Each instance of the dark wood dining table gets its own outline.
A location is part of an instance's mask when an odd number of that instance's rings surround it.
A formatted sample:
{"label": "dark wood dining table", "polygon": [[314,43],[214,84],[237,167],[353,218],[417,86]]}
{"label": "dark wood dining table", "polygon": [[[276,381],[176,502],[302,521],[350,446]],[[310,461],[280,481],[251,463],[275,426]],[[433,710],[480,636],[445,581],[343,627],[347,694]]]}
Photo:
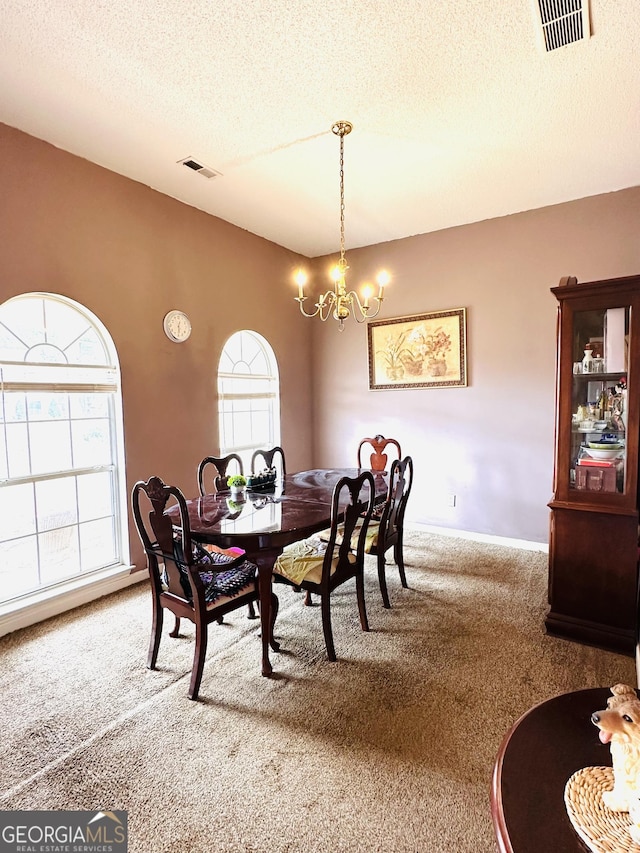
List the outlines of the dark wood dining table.
{"label": "dark wood dining table", "polygon": [[[334,486],[342,476],[356,477],[365,469],[347,468],[315,469],[287,475],[268,490],[246,490],[243,502],[234,501],[228,491],[209,494],[187,501],[192,538],[197,541],[225,548],[241,547],[258,567],[262,652],[262,674],[267,677],[273,673],[269,655],[269,641],[271,637],[271,598],[273,567],[283,548],[329,526]],[[373,472],[377,501],[386,497],[388,485],[388,472]]]}
{"label": "dark wood dining table", "polygon": [[605,708],[611,693],[608,688],[594,688],[558,695],[532,708],[518,720],[504,738],[495,763],[491,796],[491,809],[494,828],[501,853],[584,853],[588,850],[570,822],[564,801],[565,784],[576,771],[589,766],[611,766],[610,748],[599,741],[597,729],[591,721],[591,713]]}

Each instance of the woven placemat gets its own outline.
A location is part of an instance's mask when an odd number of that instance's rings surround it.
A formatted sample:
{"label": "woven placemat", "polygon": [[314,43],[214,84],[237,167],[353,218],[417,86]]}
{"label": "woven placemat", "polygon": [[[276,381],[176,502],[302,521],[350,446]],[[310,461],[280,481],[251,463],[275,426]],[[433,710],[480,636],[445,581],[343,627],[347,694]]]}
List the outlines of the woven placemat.
{"label": "woven placemat", "polygon": [[565,787],[565,805],[572,825],[581,838],[594,853],[640,853],[640,846],[631,839],[628,829],[630,822],[628,812],[613,812],[605,806],[602,800],[602,792],[613,789],[614,781],[612,767],[584,767],[572,775]]}

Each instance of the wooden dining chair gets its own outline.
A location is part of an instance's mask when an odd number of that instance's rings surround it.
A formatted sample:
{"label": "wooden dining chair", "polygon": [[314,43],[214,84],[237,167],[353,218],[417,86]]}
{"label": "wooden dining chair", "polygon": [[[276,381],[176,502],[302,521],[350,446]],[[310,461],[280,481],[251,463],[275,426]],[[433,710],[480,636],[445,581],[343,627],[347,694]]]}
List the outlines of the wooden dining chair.
{"label": "wooden dining chair", "polygon": [[[251,463],[251,473],[258,473],[263,468],[272,468],[274,465],[274,458],[279,459],[280,473],[283,478],[286,476],[286,467],[284,450],[279,445],[268,450],[259,449],[253,452]],[[262,458],[261,468],[258,468],[258,464]]]}
{"label": "wooden dining chair", "polygon": [[[332,497],[331,518],[328,541],[323,541],[317,535],[285,547],[274,566],[273,580],[320,596],[323,630],[328,659],[332,662],[336,660],[331,620],[330,600],[332,591],[354,577],[361,626],[363,631],[369,630],[364,593],[364,550],[368,523],[371,517],[375,494],[374,480],[371,472],[364,472],[355,478],[342,477],[335,485]],[[337,530],[341,524],[344,532],[340,537]],[[352,541],[352,536],[357,528],[359,532]],[[340,519],[344,511],[344,520]]]}
{"label": "wooden dining chair", "polygon": [[[195,650],[188,696],[195,701],[198,697],[208,642],[208,626],[233,610],[259,600],[257,566],[242,555],[234,559],[223,554],[208,552],[192,541],[188,513],[184,496],[176,486],[167,485],[155,475],[147,481],[138,481],[132,489],[132,510],[138,532],[147,557],[153,601],[153,617],[151,638],[147,658],[147,667],[155,670],[162,632],[164,609],[174,613],[175,625],[170,637],[178,637],[181,617],[189,620],[195,624]],[[278,598],[272,594],[272,628],[278,611]],[[174,504],[179,508],[179,521],[171,518],[166,511]],[[272,648],[278,649],[272,638]]]}
{"label": "wooden dining chair", "polygon": [[[379,434],[371,438],[363,438],[358,446],[357,455],[358,468],[368,467],[375,471],[383,471],[387,470],[388,456],[384,451],[389,445],[394,448],[398,459],[402,458],[402,454],[400,444],[396,439],[390,438],[385,438],[383,435]],[[363,449],[366,445],[370,445],[373,450],[368,460],[369,465],[363,465]]]}
{"label": "wooden dining chair", "polygon": [[[393,547],[393,555],[399,571],[401,584],[404,588],[408,587],[405,570],[403,552],[404,517],[413,479],[413,461],[409,455],[403,459],[392,462],[389,478],[389,488],[384,503],[376,505],[368,526],[365,542],[365,553],[376,557],[379,584],[384,607],[390,609],[390,601],[386,581],[386,552]],[[356,545],[361,531],[359,524],[352,534],[352,548]],[[323,541],[327,541],[331,532],[327,528],[318,535]],[[341,526],[338,530],[338,537],[345,535]],[[305,604],[313,603],[309,594],[305,600]],[[379,516],[374,514],[379,510]]]}
{"label": "wooden dining chair", "polygon": [[408,587],[405,570],[403,552],[404,516],[413,480],[413,461],[411,456],[406,456],[403,460],[393,460],[389,476],[389,487],[386,500],[382,507],[380,518],[371,521],[365,544],[366,553],[376,556],[379,582],[384,608],[391,608],[386,582],[386,552],[393,547],[393,557],[398,567],[401,584],[404,588]]}
{"label": "wooden dining chair", "polygon": [[[223,457],[208,456],[203,459],[198,466],[197,475],[199,491],[201,495],[218,492],[231,491],[227,483],[227,477],[232,473],[244,474],[242,458],[234,452]],[[249,619],[257,618],[253,603],[249,601],[248,609]],[[210,484],[212,489],[206,488]]]}
{"label": "wooden dining chair", "polygon": [[[242,458],[237,454],[231,453],[223,457],[206,456],[199,464],[197,471],[198,486],[201,495],[209,494],[222,491],[228,491],[227,477],[232,473],[244,474]],[[207,483],[211,483],[212,488],[207,488]]]}

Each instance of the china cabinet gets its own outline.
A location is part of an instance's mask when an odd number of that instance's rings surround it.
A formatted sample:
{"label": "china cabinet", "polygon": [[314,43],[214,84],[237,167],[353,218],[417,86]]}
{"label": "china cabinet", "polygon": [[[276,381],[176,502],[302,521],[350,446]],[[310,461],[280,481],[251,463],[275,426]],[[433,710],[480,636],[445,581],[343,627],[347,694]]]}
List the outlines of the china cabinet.
{"label": "china cabinet", "polygon": [[550,504],[549,581],[549,610],[544,624],[548,633],[632,655],[635,648],[638,554],[638,446],[640,387],[640,276],[580,283],[573,277],[563,278],[552,291],[558,301],[554,492]]}

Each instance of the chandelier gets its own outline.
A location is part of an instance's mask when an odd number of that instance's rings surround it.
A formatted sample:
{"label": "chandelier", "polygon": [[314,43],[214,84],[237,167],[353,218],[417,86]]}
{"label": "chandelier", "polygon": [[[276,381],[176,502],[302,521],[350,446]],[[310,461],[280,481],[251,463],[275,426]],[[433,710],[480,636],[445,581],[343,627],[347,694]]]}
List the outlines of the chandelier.
{"label": "chandelier", "polygon": [[[321,294],[315,304],[315,310],[310,313],[306,311],[303,304],[307,297],[304,292],[307,276],[303,270],[298,270],[295,277],[298,288],[298,296],[294,298],[299,304],[301,313],[306,317],[319,316],[324,323],[330,316],[339,321],[340,332],[344,329],[344,320],[352,316],[359,324],[378,315],[384,296],[384,288],[391,279],[386,271],[379,272],[376,278],[379,290],[377,295],[373,296],[373,289],[370,284],[365,284],[362,290],[362,301],[355,291],[347,291],[346,280],[346,273],[349,268],[345,257],[344,198],[344,137],[350,133],[353,127],[349,121],[337,121],[332,125],[331,131],[340,138],[340,256],[338,262],[332,269],[330,275],[334,283],[334,287]],[[372,295],[376,303],[374,310],[370,305]]]}

